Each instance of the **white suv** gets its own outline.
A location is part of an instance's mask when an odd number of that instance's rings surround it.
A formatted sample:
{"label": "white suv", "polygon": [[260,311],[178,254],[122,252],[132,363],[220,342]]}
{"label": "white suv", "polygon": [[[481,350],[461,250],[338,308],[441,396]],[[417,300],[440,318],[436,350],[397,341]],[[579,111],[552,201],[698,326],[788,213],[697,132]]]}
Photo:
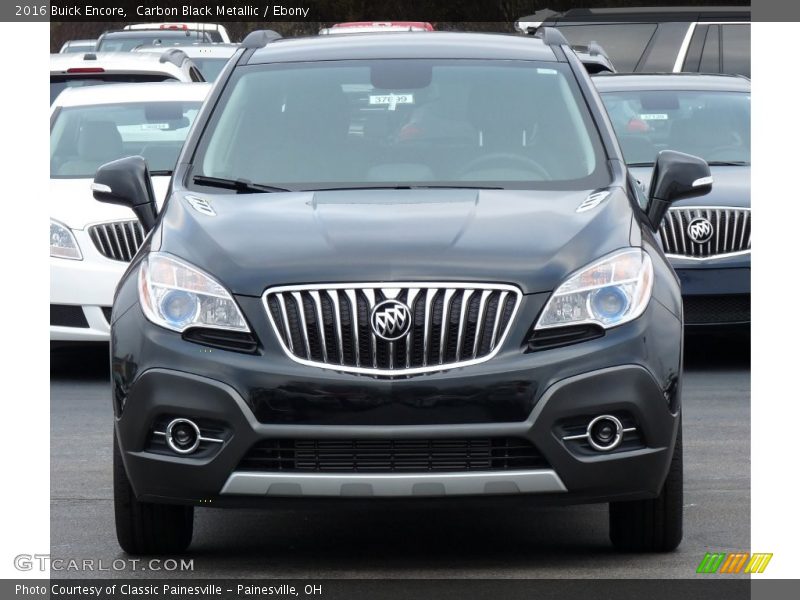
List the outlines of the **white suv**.
{"label": "white suv", "polygon": [[211,86],[207,84],[165,83],[161,84],[125,84],[69,89],[62,92],[51,108],[50,188],[49,193],[51,221],[50,230],[51,312],[50,341],[108,341],[110,311],[115,288],[127,265],[143,241],[142,229],[130,208],[98,203],[93,199],[91,185],[96,169],[102,164],[131,155],[140,155],[147,159],[158,203],[162,203],[171,174],[188,131]]}
{"label": "white suv", "polygon": [[51,105],[61,91],[67,88],[113,83],[130,83],[164,81],[201,82],[205,80],[197,66],[189,59],[185,53],[175,49],[166,49],[156,54],[125,52],[72,54],[74,53],[50,54],[50,99]]}
{"label": "white suv", "polygon": [[[198,43],[175,46],[174,49],[184,52],[198,68],[206,81],[214,81],[228,62],[240,45],[223,43]],[[134,50],[135,53],[160,53],[164,50],[151,46],[142,46]]]}

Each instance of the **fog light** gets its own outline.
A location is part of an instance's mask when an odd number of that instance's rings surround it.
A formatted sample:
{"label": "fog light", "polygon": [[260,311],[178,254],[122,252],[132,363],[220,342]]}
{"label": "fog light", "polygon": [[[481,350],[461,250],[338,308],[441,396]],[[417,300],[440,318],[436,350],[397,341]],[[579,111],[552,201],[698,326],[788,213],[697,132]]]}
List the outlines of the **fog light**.
{"label": "fog light", "polygon": [[616,417],[609,415],[602,415],[592,420],[587,427],[587,435],[590,445],[595,449],[599,451],[609,451],[615,448],[621,443],[623,434],[623,427],[621,422]]}
{"label": "fog light", "polygon": [[171,420],[166,429],[166,440],[169,447],[175,452],[181,454],[189,454],[195,451],[199,447],[201,437],[199,427],[193,422],[187,419],[181,418]]}

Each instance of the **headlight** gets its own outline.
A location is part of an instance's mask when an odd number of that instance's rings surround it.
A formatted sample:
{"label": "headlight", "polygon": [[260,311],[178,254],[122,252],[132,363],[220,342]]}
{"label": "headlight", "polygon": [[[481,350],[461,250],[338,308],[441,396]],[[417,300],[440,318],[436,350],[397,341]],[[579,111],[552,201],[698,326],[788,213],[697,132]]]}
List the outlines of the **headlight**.
{"label": "headlight", "polygon": [[194,267],[176,258],[165,254],[151,253],[141,264],[139,272],[139,297],[146,317],[155,324],[175,331],[182,332],[191,327],[203,327],[248,332],[249,328],[239,308],[227,290],[213,278]]}
{"label": "headlight", "polygon": [[536,325],[536,330],[568,325],[594,323],[607,329],[630,321],[640,316],[648,304],[652,292],[653,272],[651,259],[647,253],[638,248],[631,248],[608,256],[574,274],[558,287],[546,305]]}
{"label": "headlight", "polygon": [[51,219],[50,230],[50,256],[60,258],[76,260],[82,260],[82,255],[75,237],[67,226],[57,221]]}

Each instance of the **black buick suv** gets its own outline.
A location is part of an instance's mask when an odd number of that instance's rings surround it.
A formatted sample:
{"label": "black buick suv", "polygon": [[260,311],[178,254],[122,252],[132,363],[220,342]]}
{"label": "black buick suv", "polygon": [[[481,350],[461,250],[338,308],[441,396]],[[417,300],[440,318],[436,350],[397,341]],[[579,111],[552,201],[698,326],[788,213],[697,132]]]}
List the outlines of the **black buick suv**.
{"label": "black buick suv", "polygon": [[140,156],[122,159],[99,168],[92,189],[97,200],[130,206],[148,234],[117,289],[112,316],[111,347],[114,424],[114,483],[117,535],[123,549],[134,554],[184,551],[191,542],[194,507],[272,506],[309,501],[382,503],[400,509],[397,501],[515,503],[610,503],[610,540],[624,550],[665,551],[676,548],[682,536],[681,378],[682,309],[679,283],[654,236],[671,202],[705,194],[712,188],[708,164],[695,156],[664,150],[657,157],[647,198],[628,170],[601,100],[584,68],[558,31],[544,28],[537,38],[466,33],[374,34],[284,40],[272,32],[251,33],[220,76],[196,119],[176,166],[166,204],[157,212],[146,164]]}

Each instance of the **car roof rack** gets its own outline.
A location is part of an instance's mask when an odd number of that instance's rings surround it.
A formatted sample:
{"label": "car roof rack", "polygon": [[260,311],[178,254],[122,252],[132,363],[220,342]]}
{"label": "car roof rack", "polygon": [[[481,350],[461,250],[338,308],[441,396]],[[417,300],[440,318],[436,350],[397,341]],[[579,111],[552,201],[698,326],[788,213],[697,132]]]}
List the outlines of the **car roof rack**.
{"label": "car roof rack", "polygon": [[562,33],[557,29],[553,27],[542,27],[536,30],[535,37],[542,39],[545,44],[551,46],[560,46],[569,45],[568,41]]}
{"label": "car roof rack", "polygon": [[241,43],[241,46],[247,49],[256,49],[265,47],[266,45],[283,38],[280,34],[273,30],[268,30],[256,30],[249,33]]}
{"label": "car roof rack", "polygon": [[177,49],[168,49],[161,54],[159,60],[160,63],[164,63],[168,62],[175,65],[180,68],[183,63],[188,57],[184,51]]}

